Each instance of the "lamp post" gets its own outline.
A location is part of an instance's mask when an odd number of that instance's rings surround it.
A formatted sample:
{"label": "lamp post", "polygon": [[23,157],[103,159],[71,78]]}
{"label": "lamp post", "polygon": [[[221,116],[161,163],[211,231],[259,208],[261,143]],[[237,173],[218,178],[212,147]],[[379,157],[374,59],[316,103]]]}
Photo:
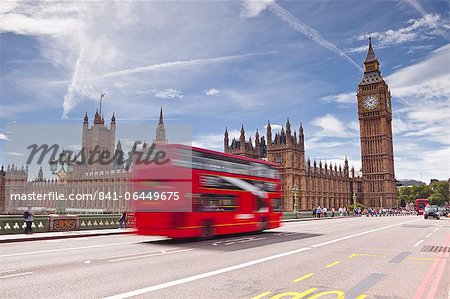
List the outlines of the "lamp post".
{"label": "lamp post", "polygon": [[298,193],[299,189],[297,185],[298,184],[294,184],[292,191],[293,192],[294,202],[294,212],[297,213],[298,211]]}
{"label": "lamp post", "polygon": [[[57,175],[58,179],[57,184],[58,193],[62,193],[62,187],[70,176],[74,171],[75,166],[75,162],[70,160],[70,158],[67,153],[63,150],[59,155],[58,159],[52,159],[49,163],[52,174]],[[57,205],[56,212],[59,214],[66,214],[66,207],[65,200],[58,200]],[[59,164],[61,167],[59,171],[57,171]]]}

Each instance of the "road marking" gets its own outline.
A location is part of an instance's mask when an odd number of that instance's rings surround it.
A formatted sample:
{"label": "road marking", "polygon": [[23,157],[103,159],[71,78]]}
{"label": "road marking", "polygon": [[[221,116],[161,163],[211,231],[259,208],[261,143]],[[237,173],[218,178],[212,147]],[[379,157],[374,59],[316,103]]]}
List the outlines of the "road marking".
{"label": "road marking", "polygon": [[349,258],[349,259],[357,256],[361,256],[376,257],[386,257],[385,255],[377,254],[372,254],[358,253],[354,253],[347,257]]}
{"label": "road marking", "polygon": [[[436,292],[443,275],[446,266],[447,260],[448,259],[444,259],[439,262],[439,266],[435,273],[434,278],[427,297],[431,299],[435,298]],[[449,254],[450,253],[439,253],[438,256],[441,257],[448,258]],[[445,245],[446,247],[450,242],[450,238],[449,236]]]}
{"label": "road marking", "polygon": [[411,257],[406,258],[409,260],[427,261],[433,261],[437,259],[431,258],[421,258]]}
{"label": "road marking", "polygon": [[[289,297],[293,299],[298,299],[303,298],[308,295],[316,291],[318,289],[314,288],[311,288],[301,293],[295,292],[286,292],[278,294],[270,298],[271,299],[280,299],[285,297]],[[312,298],[314,297],[310,297],[308,298]]]}
{"label": "road marking", "polygon": [[142,258],[149,257],[164,255],[189,251],[195,250],[191,248],[188,249],[186,249],[171,251],[165,251],[157,253],[150,254],[144,255],[127,257],[110,260],[110,262],[115,262],[129,260]]}
{"label": "road marking", "polygon": [[[254,260],[224,268],[219,269],[191,276],[143,288],[107,297],[109,299],[128,298],[134,296],[145,294],[150,292],[175,286],[202,279],[236,270],[248,267],[265,262],[295,254],[312,249],[311,247],[304,247],[298,249]],[[420,221],[421,219],[407,221],[367,231],[330,241],[318,244],[314,247],[322,246],[362,235],[401,225],[407,223]]]}
{"label": "road marking", "polygon": [[292,281],[294,283],[296,283],[306,279],[314,275],[314,273],[310,273],[308,274],[307,274],[299,278]]}
{"label": "road marking", "polygon": [[87,264],[90,264],[91,262],[92,261],[88,260],[83,263]]}
{"label": "road marking", "polygon": [[330,291],[325,291],[314,295],[308,298],[309,299],[315,299],[320,298],[324,296],[334,294],[332,295],[337,295],[337,296],[333,298],[340,299],[344,299],[345,297],[345,296],[344,292],[337,290],[332,290]]}
{"label": "road marking", "polygon": [[369,295],[366,294],[362,294],[357,297],[354,299],[363,299],[367,297]]}
{"label": "road marking", "polygon": [[332,263],[325,266],[326,268],[330,268],[340,263],[340,261],[336,261]]}
{"label": "road marking", "polygon": [[423,242],[424,242],[424,239],[423,239],[419,241],[415,244],[414,243],[414,247],[416,247]]}
{"label": "road marking", "polygon": [[[347,298],[359,298],[359,296],[364,296],[362,295],[357,295],[360,294],[364,294],[380,280],[385,276],[385,274],[379,273],[373,273],[361,281],[347,292],[346,295]],[[361,297],[364,298],[366,297]]]}
{"label": "road marking", "polygon": [[[119,255],[103,257],[97,258],[97,260],[111,259],[124,257],[138,255],[148,254],[157,253],[166,252],[166,250],[157,250],[153,251],[146,251],[134,253]],[[178,248],[172,248],[169,250],[176,250],[180,248]]]}
{"label": "road marking", "polygon": [[[434,298],[429,296],[433,294],[434,297],[434,294],[440,281],[442,277],[441,268],[440,268],[436,271],[439,275],[433,275],[436,273],[434,273],[437,267],[442,262],[444,269],[446,264],[446,260],[444,261],[435,260],[429,269],[428,273],[427,273],[418,289],[417,290],[415,296],[412,298],[416,299],[420,299],[424,297],[423,296],[427,287],[430,282],[430,281],[434,280],[431,288],[430,289],[429,293],[427,298]],[[439,252],[438,257],[448,257],[448,253],[444,254],[440,253]],[[450,238],[448,238],[444,244],[444,246],[448,246],[450,242]]]}
{"label": "road marking", "polygon": [[260,299],[270,294],[272,294],[272,292],[266,292],[264,293],[263,293],[254,297],[250,298],[253,299]]}
{"label": "road marking", "polygon": [[18,253],[8,254],[4,255],[0,255],[0,258],[18,256],[29,255],[46,253],[50,253],[68,251],[86,249],[95,248],[99,248],[113,246],[127,245],[140,243],[143,241],[138,241],[140,242],[130,242],[116,243],[106,244],[96,245],[86,246],[74,247],[57,249],[47,250],[37,251],[33,251]]}
{"label": "road marking", "polygon": [[112,299],[121,298],[128,298],[134,296],[140,295],[162,289],[179,285],[209,277],[252,266],[258,264],[268,261],[295,254],[313,249],[309,247],[304,247],[295,250],[274,255],[254,260],[247,262],[224,268],[183,278],[152,286],[139,289],[111,296],[106,298]]}
{"label": "road marking", "polygon": [[425,238],[431,237],[430,236],[434,233],[429,233],[428,236],[427,234]]}
{"label": "road marking", "polygon": [[437,228],[433,231],[434,232],[438,231],[440,227]]}
{"label": "road marking", "polygon": [[11,275],[0,276],[0,279],[7,278],[15,277],[20,276],[32,274],[34,272],[23,272],[25,273],[10,274]]}
{"label": "road marking", "polygon": [[388,263],[400,263],[412,253],[410,252],[402,252],[400,253],[389,261]]}
{"label": "road marking", "polygon": [[402,225],[406,223],[415,222],[422,220],[420,219],[415,219],[417,220],[412,220],[387,226],[375,229],[370,230],[355,234],[340,238],[332,240],[317,244],[310,246],[314,248],[315,248],[327,245],[345,240],[367,234],[383,230],[397,226]]}

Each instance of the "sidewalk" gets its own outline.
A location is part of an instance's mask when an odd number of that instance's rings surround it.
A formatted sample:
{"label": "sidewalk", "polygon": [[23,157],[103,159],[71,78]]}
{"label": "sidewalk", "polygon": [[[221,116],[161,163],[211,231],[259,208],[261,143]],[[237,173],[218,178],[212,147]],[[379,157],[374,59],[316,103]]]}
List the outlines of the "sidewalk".
{"label": "sidewalk", "polygon": [[317,221],[324,220],[340,219],[353,218],[357,218],[362,216],[356,216],[352,215],[350,216],[343,216],[327,217],[315,218],[311,217],[305,218],[301,218],[285,219],[281,221],[284,222],[289,222],[306,221],[310,221],[319,220]]}
{"label": "sidewalk", "polygon": [[10,234],[0,235],[0,243],[7,243],[28,241],[57,239],[72,238],[86,237],[110,235],[127,234],[134,233],[134,229],[102,229],[100,230],[83,230],[73,231],[57,232],[35,233],[30,235],[20,234]]}

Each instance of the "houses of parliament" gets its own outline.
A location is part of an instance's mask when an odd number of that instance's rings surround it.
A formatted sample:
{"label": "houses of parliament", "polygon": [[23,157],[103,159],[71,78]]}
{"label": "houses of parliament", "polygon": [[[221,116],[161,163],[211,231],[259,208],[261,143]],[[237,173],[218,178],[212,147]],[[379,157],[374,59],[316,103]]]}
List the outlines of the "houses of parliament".
{"label": "houses of parliament", "polygon": [[[303,129],[301,123],[297,131],[291,125],[289,117],[280,132],[273,132],[269,121],[265,136],[261,136],[256,131],[254,143],[250,137],[247,141],[243,125],[239,139],[230,140],[226,129],[224,139],[224,152],[264,160],[278,164],[282,180],[282,188],[285,211],[302,210],[309,210],[318,206],[330,208],[347,207],[357,202],[369,207],[397,207],[392,132],[392,112],[390,91],[380,72],[379,63],[369,38],[369,48],[364,64],[364,75],[358,86],[356,97],[357,99],[361,149],[362,169],[356,172],[345,159],[341,165],[305,158],[305,143]],[[70,179],[66,183],[67,190],[72,193],[115,192],[122,193],[127,190],[131,171],[126,166],[113,163],[109,165],[84,165],[76,168]],[[57,181],[45,179],[41,168],[36,179],[28,181],[28,168],[13,166],[0,168],[0,213],[13,213],[22,210],[27,203],[8,200],[8,193],[31,192],[42,193],[57,190]],[[91,126],[87,112],[83,120],[82,147],[90,150],[99,145],[110,153],[123,150],[121,143],[115,139],[116,119],[113,113],[108,128],[102,115],[97,112]],[[99,212],[119,212],[127,208],[124,201],[68,201],[67,210],[74,213]],[[159,119],[155,134],[155,142],[167,142],[161,108]],[[55,201],[42,202],[38,203],[44,208],[56,209]]]}
{"label": "houses of parliament", "polygon": [[242,125],[239,139],[229,140],[228,131],[224,132],[224,151],[232,154],[265,160],[278,164],[282,179],[282,188],[285,211],[291,211],[296,209],[295,204],[298,196],[298,210],[309,210],[319,206],[328,208],[349,206],[357,202],[367,207],[392,207],[397,206],[392,131],[392,111],[390,89],[382,77],[378,60],[376,56],[370,38],[368,52],[364,62],[364,75],[358,86],[357,93],[358,116],[360,127],[360,135],[362,167],[361,171],[356,172],[353,167],[349,168],[347,159],[339,166],[329,163],[315,160],[305,159],[305,146],[303,129],[301,123],[297,132],[292,130],[289,118],[281,130],[273,136],[270,121],[267,125],[266,138],[257,131],[255,135],[255,142],[250,138],[246,140],[244,128]]}

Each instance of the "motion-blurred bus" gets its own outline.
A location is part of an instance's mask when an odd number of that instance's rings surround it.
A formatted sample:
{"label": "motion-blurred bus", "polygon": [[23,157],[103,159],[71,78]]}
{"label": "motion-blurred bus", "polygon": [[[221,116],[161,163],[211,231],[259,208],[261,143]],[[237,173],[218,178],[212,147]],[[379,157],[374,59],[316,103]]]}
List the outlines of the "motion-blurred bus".
{"label": "motion-blurred bus", "polygon": [[[153,166],[144,165],[134,168],[134,191],[139,195],[149,193],[153,199],[157,196],[159,200],[153,200],[149,198],[135,201],[135,215],[136,227],[138,234],[167,236],[173,238],[208,237],[218,235],[260,231],[279,227],[281,223],[282,209],[281,186],[276,164],[269,163],[263,160],[252,159],[199,148],[181,145],[166,145],[157,147],[167,154],[169,162],[163,165]],[[173,197],[168,200],[171,191]],[[161,199],[163,194],[165,199]]]}
{"label": "motion-blurred bus", "polygon": [[416,199],[415,202],[415,208],[417,215],[423,215],[424,213],[425,208],[429,202],[428,201],[427,199]]}

